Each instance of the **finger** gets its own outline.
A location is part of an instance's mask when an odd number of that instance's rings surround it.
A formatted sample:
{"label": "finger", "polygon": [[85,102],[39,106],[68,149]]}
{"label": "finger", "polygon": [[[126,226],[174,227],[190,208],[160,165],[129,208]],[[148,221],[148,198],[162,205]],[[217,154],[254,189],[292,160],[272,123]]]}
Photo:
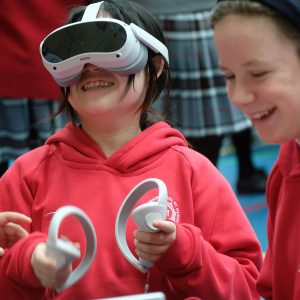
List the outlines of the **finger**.
{"label": "finger", "polygon": [[22,226],[14,223],[9,223],[5,225],[4,230],[7,235],[12,236],[16,236],[18,238],[22,238],[28,236],[29,234]]}
{"label": "finger", "polygon": [[59,287],[67,280],[70,275],[72,271],[72,264],[70,264],[68,265],[56,272],[55,277],[55,287]]}
{"label": "finger", "polygon": [[137,256],[141,258],[145,259],[154,263],[159,259],[160,259],[162,255],[160,254],[150,254],[142,251],[138,249],[135,250]]}
{"label": "finger", "polygon": [[72,269],[72,265],[70,263],[69,265],[59,270],[52,269],[38,271],[39,278],[41,283],[44,287],[53,288],[59,287],[67,280],[71,273]]}
{"label": "finger", "polygon": [[156,220],[153,222],[153,226],[158,229],[159,229],[159,231],[169,234],[175,232],[176,228],[176,226],[173,222],[169,221]]}
{"label": "finger", "polygon": [[22,223],[30,224],[32,220],[27,216],[21,213],[8,211],[9,212],[1,212],[0,215],[0,225],[3,225],[9,222],[11,222],[19,224],[24,224]]}
{"label": "finger", "polygon": [[161,245],[168,244],[172,243],[175,239],[176,238],[176,234],[175,232],[169,233],[165,233],[161,231],[152,233],[146,232],[139,230],[138,230],[134,232],[134,238],[138,240],[140,242],[153,245]]}
{"label": "finger", "polygon": [[0,256],[3,256],[4,254],[4,249],[0,247]]}
{"label": "finger", "polygon": [[134,242],[137,251],[140,251],[149,255],[161,255],[166,252],[169,247],[170,244],[156,245],[139,242],[140,241],[136,240]]}

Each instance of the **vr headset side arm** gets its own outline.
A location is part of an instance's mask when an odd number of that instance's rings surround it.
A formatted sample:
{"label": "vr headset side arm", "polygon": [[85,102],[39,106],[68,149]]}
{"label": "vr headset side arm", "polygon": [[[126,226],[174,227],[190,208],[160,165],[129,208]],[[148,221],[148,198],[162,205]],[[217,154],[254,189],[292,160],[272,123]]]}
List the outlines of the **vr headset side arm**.
{"label": "vr headset side arm", "polygon": [[150,34],[144,30],[133,23],[131,23],[130,26],[133,32],[137,39],[143,43],[145,45],[156,53],[160,53],[165,59],[169,64],[169,59],[168,50],[166,46],[161,42]]}

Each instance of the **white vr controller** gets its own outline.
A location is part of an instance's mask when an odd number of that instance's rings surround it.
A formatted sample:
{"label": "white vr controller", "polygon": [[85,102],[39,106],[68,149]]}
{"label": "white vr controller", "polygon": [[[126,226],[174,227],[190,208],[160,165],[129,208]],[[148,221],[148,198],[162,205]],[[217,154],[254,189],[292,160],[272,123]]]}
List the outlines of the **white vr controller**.
{"label": "white vr controller", "polygon": [[59,292],[69,287],[79,280],[86,272],[89,268],[94,259],[96,253],[97,243],[95,231],[93,225],[87,215],[79,208],[72,206],[65,206],[58,209],[55,213],[51,221],[48,233],[48,240],[46,244],[46,250],[48,255],[56,260],[58,270],[80,258],[80,250],[70,243],[66,237],[58,238],[58,231],[61,223],[65,217],[72,215],[80,222],[84,230],[86,237],[86,249],[85,254],[82,260],[63,285],[55,290]]}
{"label": "white vr controller", "polygon": [[123,202],[119,210],[115,227],[115,234],[118,246],[125,257],[132,265],[145,274],[153,265],[153,263],[147,260],[139,258],[139,260],[133,255],[128,246],[126,238],[126,227],[128,218],[131,211],[140,198],[151,189],[158,188],[158,202],[149,202],[141,205],[134,209],[132,213],[133,220],[142,231],[153,232],[159,231],[153,226],[153,220],[165,220],[167,216],[167,203],[168,195],[166,186],[162,180],[155,178],[150,178],[141,182],[132,189]]}

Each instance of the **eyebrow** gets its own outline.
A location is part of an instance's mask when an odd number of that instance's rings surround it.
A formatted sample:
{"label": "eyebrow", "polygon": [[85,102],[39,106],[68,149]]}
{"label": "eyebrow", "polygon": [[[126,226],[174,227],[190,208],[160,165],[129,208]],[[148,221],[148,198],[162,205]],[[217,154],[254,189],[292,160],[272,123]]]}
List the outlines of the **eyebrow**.
{"label": "eyebrow", "polygon": [[[264,66],[269,64],[270,63],[265,61],[259,60],[255,60],[257,59],[248,61],[241,66],[245,67],[260,66],[264,65],[262,66]],[[230,70],[224,66],[220,65],[219,64],[219,69],[223,71]]]}
{"label": "eyebrow", "polygon": [[268,62],[260,60],[252,60],[250,61],[249,61],[243,64],[243,66],[249,67],[248,66],[264,65]]}

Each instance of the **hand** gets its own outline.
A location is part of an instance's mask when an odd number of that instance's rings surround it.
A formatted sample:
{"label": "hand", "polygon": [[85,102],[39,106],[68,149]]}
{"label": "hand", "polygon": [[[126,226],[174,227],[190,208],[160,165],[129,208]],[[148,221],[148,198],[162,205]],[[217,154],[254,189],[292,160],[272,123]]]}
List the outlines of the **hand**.
{"label": "hand", "polygon": [[23,214],[15,212],[0,212],[0,255],[1,257],[4,253],[4,249],[2,248],[6,248],[11,246],[18,240],[28,235],[28,232],[21,226],[23,225],[27,225],[31,223],[31,219]]}
{"label": "hand", "polygon": [[134,236],[135,240],[134,242],[136,247],[135,252],[140,257],[148,260],[154,262],[161,258],[175,240],[176,238],[176,226],[173,222],[167,221],[153,221],[153,226],[160,230],[157,232],[146,232],[139,230],[135,231]]}
{"label": "hand", "polygon": [[70,275],[72,271],[72,263],[66,266],[61,269],[57,270],[56,261],[55,259],[48,256],[46,252],[46,245],[47,244],[43,243],[38,244],[33,252],[31,260],[31,264],[33,268],[33,271],[43,287],[50,288],[57,288],[61,286],[67,280]]}

